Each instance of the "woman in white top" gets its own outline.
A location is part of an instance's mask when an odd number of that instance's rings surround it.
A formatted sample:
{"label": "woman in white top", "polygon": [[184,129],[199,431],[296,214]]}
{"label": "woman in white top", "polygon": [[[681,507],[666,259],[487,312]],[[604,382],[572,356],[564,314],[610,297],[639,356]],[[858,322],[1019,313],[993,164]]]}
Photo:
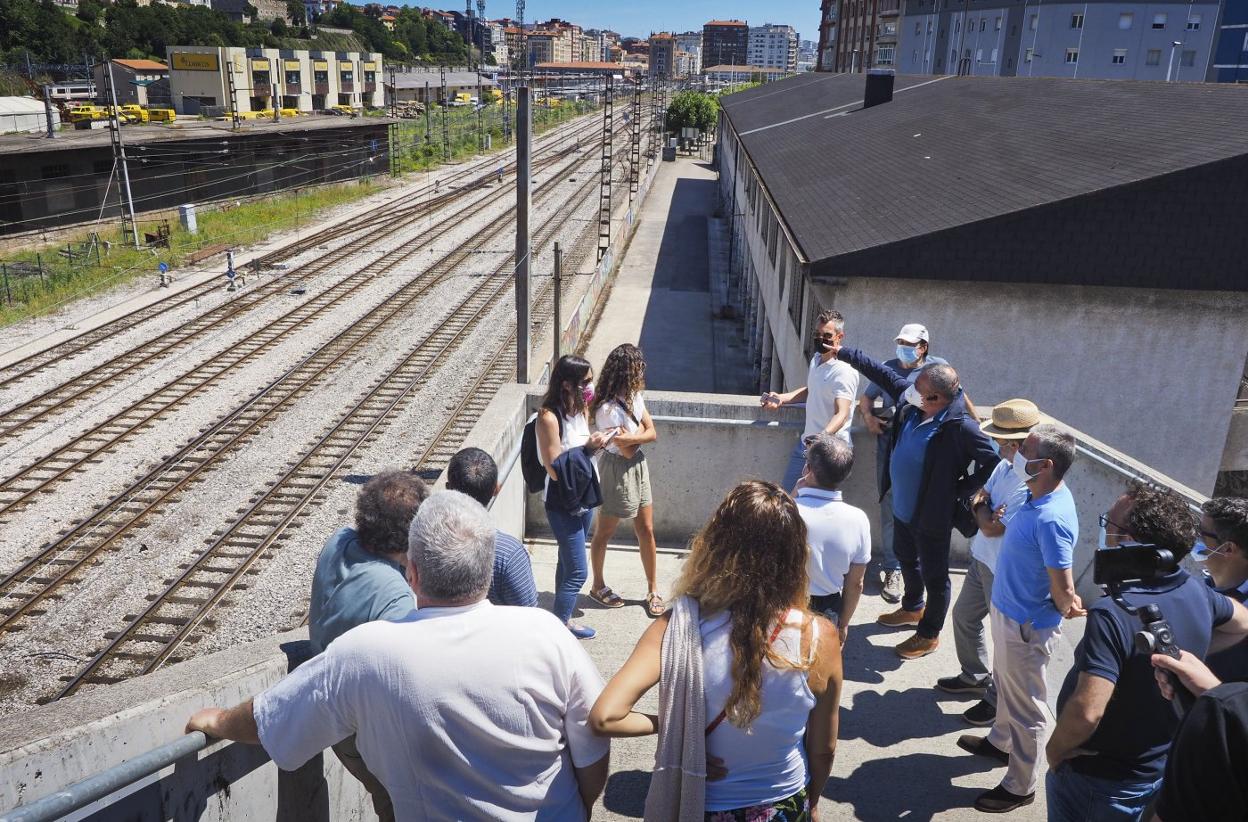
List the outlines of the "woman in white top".
{"label": "woman in white top", "polygon": [[[704,732],[709,773],[705,789],[706,819],[723,820],[751,819],[790,820],[811,819],[831,769],[836,741],[841,675],[840,645],[835,625],[807,611],[806,528],[793,501],[776,483],[749,481],[730,492],[707,525],[695,537],[675,592],[697,601],[700,618],[706,729],[685,728],[685,734]],[[657,717],[634,712],[633,705],[661,679],[663,638],[670,621],[670,610],[644,633],[628,661],[604,689],[590,714],[590,725],[601,734],[620,738],[668,731],[657,727]]]}
{"label": "woman in white top", "polygon": [[631,518],[647,583],[646,610],[650,617],[661,616],[666,606],[657,590],[657,551],[653,523],[652,493],[647,463],[641,445],[657,441],[657,433],[642,396],[646,364],[639,347],[625,343],[610,351],[599,375],[590,411],[596,431],[620,431],[606,447],[599,462],[603,502],[590,549],[592,579],[589,596],[604,606],[614,608],[624,605],[624,600],[605,583],[604,568],[607,546],[621,519]]}
{"label": "woman in white top", "polygon": [[[590,433],[588,408],[593,398],[593,376],[591,367],[584,358],[567,354],[558,360],[552,372],[535,427],[539,456],[547,472],[547,488],[559,479],[552,465],[562,453],[573,448],[585,448],[590,455],[601,449],[609,439],[606,432]],[[593,510],[565,511],[552,508],[545,492],[543,496],[548,521],[558,544],[558,555],[553,612],[579,639],[591,639],[596,633],[592,628],[571,622],[577,597],[587,578],[586,544],[593,519]]]}

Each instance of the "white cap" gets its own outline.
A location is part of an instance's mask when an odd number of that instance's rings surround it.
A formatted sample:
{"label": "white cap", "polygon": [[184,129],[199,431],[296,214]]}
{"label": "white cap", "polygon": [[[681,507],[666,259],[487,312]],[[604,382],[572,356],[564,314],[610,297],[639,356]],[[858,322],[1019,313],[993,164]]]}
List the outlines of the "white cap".
{"label": "white cap", "polygon": [[896,339],[912,345],[922,342],[929,342],[929,336],[928,331],[925,326],[915,323],[911,323],[903,326],[897,335]]}

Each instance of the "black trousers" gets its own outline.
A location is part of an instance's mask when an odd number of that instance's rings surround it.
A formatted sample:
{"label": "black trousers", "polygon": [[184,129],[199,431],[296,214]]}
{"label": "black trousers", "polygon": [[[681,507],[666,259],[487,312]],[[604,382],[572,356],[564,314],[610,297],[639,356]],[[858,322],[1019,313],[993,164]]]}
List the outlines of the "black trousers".
{"label": "black trousers", "polygon": [[901,567],[904,584],[904,592],[901,604],[906,611],[916,611],[926,608],[917,628],[918,635],[926,639],[936,638],[942,629],[950,603],[951,587],[949,576],[949,562],[951,531],[940,533],[920,530],[895,518],[894,523],[894,550]]}
{"label": "black trousers", "polygon": [[842,603],[842,593],[838,592],[833,594],[823,595],[810,595],[809,600],[809,609],[816,614],[821,614],[831,619],[834,623],[839,625],[839,614]]}

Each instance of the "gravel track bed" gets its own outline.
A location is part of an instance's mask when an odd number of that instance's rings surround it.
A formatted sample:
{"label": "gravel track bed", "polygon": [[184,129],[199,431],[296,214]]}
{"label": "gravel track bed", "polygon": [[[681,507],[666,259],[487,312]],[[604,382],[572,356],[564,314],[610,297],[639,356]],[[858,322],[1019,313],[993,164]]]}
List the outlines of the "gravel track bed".
{"label": "gravel track bed", "polygon": [[[25,630],[0,637],[0,714],[19,710],[56,687],[60,675],[74,673],[103,643],[103,632],[122,628],[124,615],[138,612],[189,559],[261,489],[371,387],[382,371],[399,359],[504,260],[513,240],[506,230],[480,254],[474,255],[447,281],[420,300],[387,336],[371,341],[350,364],[337,368],[326,382],[182,494],[153,525],[135,531],[56,601]],[[423,384],[376,442],[352,456],[346,477],[336,477],[288,535],[246,580],[247,588],[231,594],[200,641],[181,650],[197,655],[274,633],[301,621],[316,557],[328,533],[351,520],[359,477],[412,460],[442,426],[466,383],[474,378],[515,318],[509,292],[452,356]],[[471,239],[483,224],[508,206],[501,204],[466,217],[426,250],[307,328],[181,408],[179,412],[148,427],[145,434],[37,504],[17,513],[0,532],[0,568],[12,566],[74,517],[85,515],[204,426],[232,409],[321,342],[330,339],[428,262]],[[557,184],[566,194],[551,197],[533,210],[535,231],[585,178],[598,158],[586,149],[576,168]],[[593,229],[592,208],[582,203],[578,213],[557,235],[570,252],[577,235]],[[535,260],[535,279],[550,275],[554,255],[549,245]],[[171,374],[145,375],[125,397],[132,401],[140,388],[161,385]],[[30,462],[29,458],[0,461],[0,473]],[[337,279],[328,274],[308,283],[310,292]],[[568,305],[574,305],[582,285],[579,277]],[[100,417],[120,409],[101,402]],[[51,434],[36,451],[47,452]],[[177,358],[178,365],[189,369],[188,358]]]}

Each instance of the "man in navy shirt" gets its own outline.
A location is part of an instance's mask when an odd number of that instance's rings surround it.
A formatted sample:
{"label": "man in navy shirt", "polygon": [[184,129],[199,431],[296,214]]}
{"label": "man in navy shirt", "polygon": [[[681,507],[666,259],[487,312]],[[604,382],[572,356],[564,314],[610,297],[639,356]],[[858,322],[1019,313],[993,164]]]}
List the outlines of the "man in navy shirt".
{"label": "man in navy shirt", "polygon": [[[1162,781],[1167,751],[1180,719],[1158,690],[1149,654],[1137,651],[1133,639],[1142,624],[1107,597],[1090,606],[1085,634],[1077,649],[1075,665],[1067,675],[1058,698],[1058,723],[1045,751],[1050,768],[1046,783],[1050,820],[1138,820]],[[1240,606],[1240,620],[1234,620],[1236,604],[1180,569],[1162,576],[1122,586],[1122,599],[1132,606],[1157,605],[1173,630],[1176,644],[1201,659],[1208,652],[1212,631],[1248,630],[1248,612]],[[1178,561],[1187,554],[1196,537],[1195,521],[1185,501],[1174,491],[1133,483],[1103,517],[1106,547],[1148,545],[1170,551]]]}
{"label": "man in navy shirt", "polygon": [[[488,601],[495,605],[532,607],[537,605],[538,598],[529,555],[520,541],[498,529],[495,538],[495,552],[492,581],[487,596]],[[470,447],[461,450],[453,456],[447,468],[446,489],[461,492],[471,497],[487,508],[499,489],[497,481],[497,465],[491,456],[481,448]]]}
{"label": "man in navy shirt", "polygon": [[[1203,505],[1199,528],[1200,539],[1192,552],[1193,559],[1204,564],[1213,588],[1239,602],[1248,601],[1248,498],[1221,497],[1206,501]],[[1248,681],[1248,641],[1218,653],[1212,653],[1206,662],[1219,678],[1225,681]]]}

